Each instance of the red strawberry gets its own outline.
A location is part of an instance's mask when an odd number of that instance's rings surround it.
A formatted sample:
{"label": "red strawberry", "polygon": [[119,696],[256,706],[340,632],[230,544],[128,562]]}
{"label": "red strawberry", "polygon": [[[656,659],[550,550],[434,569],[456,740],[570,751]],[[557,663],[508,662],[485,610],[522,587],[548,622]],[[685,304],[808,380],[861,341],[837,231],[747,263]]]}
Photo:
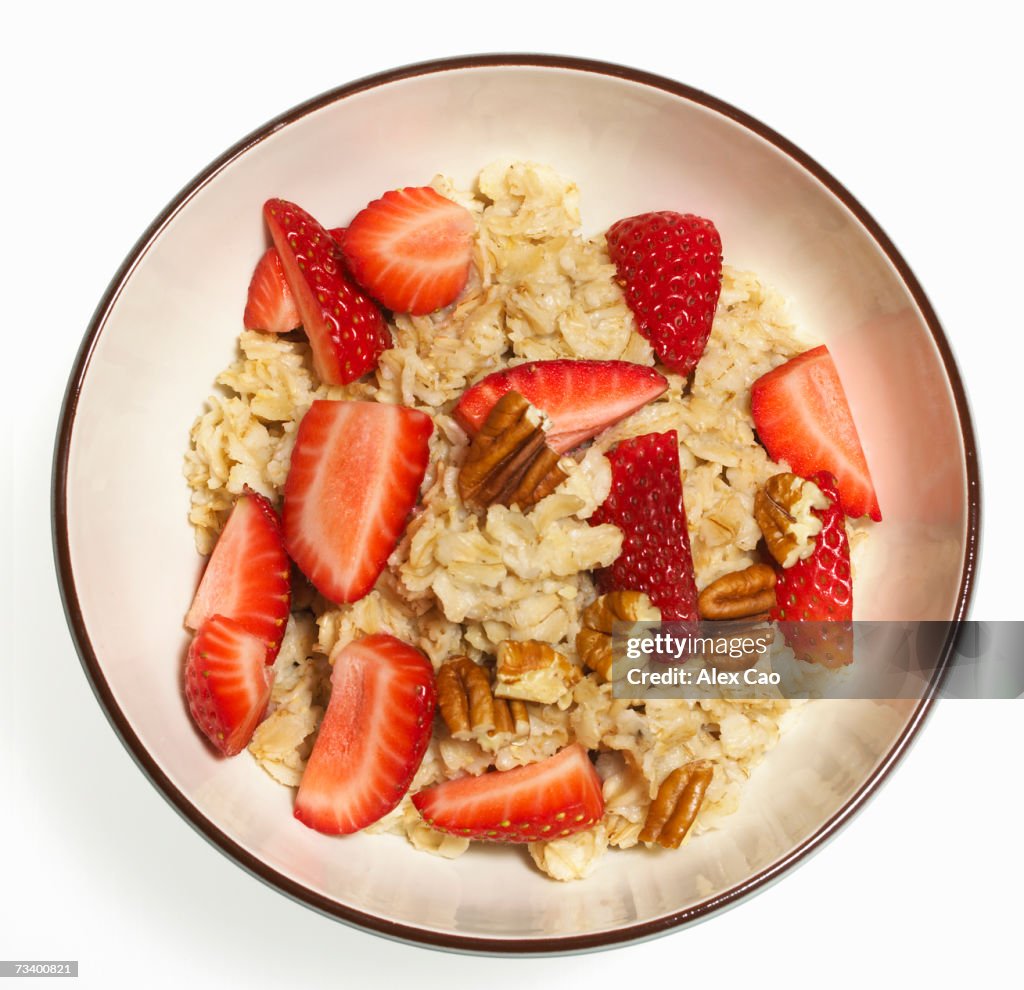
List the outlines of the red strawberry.
{"label": "red strawberry", "polygon": [[371,590],[403,531],[408,516],[415,503],[428,462],[432,420],[424,413],[395,405],[370,402],[316,400],[300,423],[284,493],[283,523],[286,551],[323,596],[340,603],[357,601]]}
{"label": "red strawberry", "polygon": [[769,454],[776,461],[785,460],[796,474],[807,478],[817,471],[828,471],[836,477],[844,510],[853,518],[867,514],[877,522],[882,517],[866,460],[838,373],[827,347],[819,346],[794,358],[755,381],[751,391],[751,409],[757,433]]}
{"label": "red strawberry", "polygon": [[395,808],[408,789],[419,766],[431,736],[436,694],[432,665],[421,652],[390,635],[376,634],[347,645],[334,660],[330,699],[297,793],[294,816],[312,829],[331,834],[351,834],[371,824]]}
{"label": "red strawberry", "polygon": [[853,600],[849,545],[835,477],[826,472],[819,472],[811,478],[831,503],[825,510],[812,510],[822,521],[822,528],[815,540],[814,550],[810,556],[785,569],[777,567],[776,606],[770,614],[772,619],[779,622],[784,636],[798,658],[830,667],[836,667],[852,662],[852,618]]}
{"label": "red strawberry", "polygon": [[497,401],[510,390],[515,390],[548,416],[552,422],[546,440],[556,452],[563,453],[579,445],[659,396],[667,389],[667,380],[654,369],[624,361],[552,360],[530,362],[488,375],[463,393],[453,413],[468,432],[476,433]]}
{"label": "red strawberry", "polygon": [[608,455],[612,468],[611,493],[590,519],[591,524],[613,523],[623,531],[624,539],[622,552],[612,565],[597,572],[596,578],[601,591],[630,590],[645,592],[661,611],[663,619],[691,621],[698,619],[696,587],[682,491],[677,434],[671,431],[661,434],[648,434],[621,442]]}
{"label": "red strawberry", "polygon": [[[243,320],[246,329],[278,333],[286,333],[301,326],[301,319],[285,275],[280,256],[276,248],[269,247],[258,262],[250,282]],[[339,246],[346,228],[334,228],[327,231]]]}
{"label": "red strawberry", "polygon": [[618,221],[609,228],[606,236],[610,257],[625,288],[626,300],[636,319],[639,331],[650,343],[665,366],[682,375],[689,375],[698,363],[709,337],[720,293],[722,276],[722,249],[720,237],[712,221],[689,214],[663,211],[644,214]]}
{"label": "red strawberry", "polygon": [[415,314],[430,313],[453,302],[467,283],[476,223],[469,211],[428,187],[392,190],[363,209],[346,229],[342,247],[345,259],[354,278],[376,299],[391,310]]}
{"label": "red strawberry", "polygon": [[239,623],[220,615],[214,615],[202,624],[193,640],[188,653],[185,670],[185,692],[193,719],[209,740],[226,756],[234,756],[248,744],[268,705],[274,674],[265,664],[265,646],[261,640],[244,629]]}
{"label": "red strawberry", "polygon": [[602,785],[585,749],[577,743],[542,761],[508,770],[458,778],[423,790],[413,795],[412,801],[427,823],[436,829],[472,839],[501,842],[529,842],[563,837],[593,826],[603,815]]}
{"label": "red strawberry", "polygon": [[286,281],[278,252],[271,246],[261,257],[253,273],[249,286],[243,321],[246,329],[280,333],[284,333],[297,328],[301,322],[293,297]]}
{"label": "red strawberry", "polygon": [[381,353],[391,345],[390,334],[376,305],[358,289],[345,272],[337,244],[328,231],[297,205],[279,199],[270,199],[264,206],[263,211],[289,287],[298,307],[302,324],[312,347],[315,371],[322,382],[347,385],[375,367]]}
{"label": "red strawberry", "polygon": [[215,613],[233,620],[264,643],[267,663],[273,663],[280,647],[290,608],[290,568],[277,515],[270,503],[261,495],[247,488],[235,504],[210,558],[185,621],[186,626],[195,631]]}

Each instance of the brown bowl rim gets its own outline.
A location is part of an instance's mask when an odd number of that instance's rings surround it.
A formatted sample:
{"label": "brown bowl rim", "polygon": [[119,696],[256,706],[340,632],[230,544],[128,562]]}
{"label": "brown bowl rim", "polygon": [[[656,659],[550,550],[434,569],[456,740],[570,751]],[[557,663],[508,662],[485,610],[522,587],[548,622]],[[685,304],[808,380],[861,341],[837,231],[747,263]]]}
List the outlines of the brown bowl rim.
{"label": "brown bowl rim", "polygon": [[853,213],[893,264],[925,319],[941,357],[955,401],[964,443],[967,490],[967,527],[962,575],[954,620],[966,619],[976,571],[980,532],[980,481],[977,449],[966,394],[948,342],[934,310],[909,266],[877,222],[843,185],[806,153],[757,119],[719,99],[683,83],[629,66],[569,56],[522,53],[492,53],[439,59],[407,65],[355,80],[301,103],[248,134],[194,177],[170,202],[137,241],[110,282],[89,323],[66,387],[55,444],[52,483],[52,530],[56,568],[65,615],[86,676],[107,717],[126,749],[154,786],[188,823],[253,876],[302,904],[356,928],[407,943],[463,952],[506,955],[562,954],[615,947],[652,938],[708,918],[773,883],[835,835],[881,785],[908,750],[934,704],[934,696],[921,700],[894,746],[854,795],[822,826],[779,861],[717,896],[661,918],[596,933],[509,939],[443,933],[396,923],[337,903],[279,873],[241,847],[202,814],[166,776],[141,743],[114,698],[91,643],[79,603],[71,561],[67,525],[67,473],[72,434],[80,392],[99,336],[128,279],[164,227],[206,184],[250,148],[306,115],[363,91],[423,75],[489,67],[555,68],[620,78],[667,92],[730,118],[788,155],[832,192]]}

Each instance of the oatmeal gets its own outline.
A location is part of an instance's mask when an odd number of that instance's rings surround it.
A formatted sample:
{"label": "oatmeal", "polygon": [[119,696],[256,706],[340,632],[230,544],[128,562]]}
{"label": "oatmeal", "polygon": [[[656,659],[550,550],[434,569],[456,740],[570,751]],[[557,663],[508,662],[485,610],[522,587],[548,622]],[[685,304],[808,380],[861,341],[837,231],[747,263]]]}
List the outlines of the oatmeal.
{"label": "oatmeal", "polygon": [[[432,189],[469,212],[473,225],[469,278],[453,303],[421,316],[398,312],[388,319],[392,340],[372,372],[346,384],[327,384],[317,375],[311,345],[299,335],[246,330],[238,338],[238,358],[215,379],[219,388],[193,426],[185,465],[197,548],[210,554],[239,496],[255,491],[280,509],[302,419],[315,401],[387,403],[427,415],[432,424],[416,506],[369,593],[340,605],[299,580],[277,659],[267,713],[247,749],[276,782],[299,787],[331,694],[332,660],[366,637],[387,634],[425,654],[436,677],[440,708],[411,784],[399,802],[369,828],[405,836],[416,848],[449,857],[465,853],[470,839],[431,827],[412,800],[417,793],[448,781],[538,766],[578,744],[592,756],[600,790],[600,820],[573,834],[530,842],[529,853],[539,869],[558,880],[586,877],[609,848],[625,849],[671,835],[672,846],[717,825],[738,806],[744,783],[779,737],[793,706],[787,701],[667,700],[640,702],[615,698],[607,678],[578,652],[589,634],[585,618],[626,545],[620,525],[592,520],[613,489],[614,452],[637,438],[675,433],[695,588],[761,562],[755,503],[772,478],[788,470],[758,442],[751,410],[751,386],[808,348],[787,320],[783,299],[753,273],[722,267],[713,323],[693,371],[673,370],[659,360],[665,343],[640,331],[604,236],[582,237],[577,186],[546,166],[514,161],[485,167],[471,191],[437,176]],[[533,464],[547,437],[549,486],[535,499],[493,500],[518,485],[501,476],[476,503],[459,486],[475,438],[459,401],[483,379],[534,362],[621,362],[658,371],[660,393],[571,449],[558,441],[562,424],[539,413],[509,445],[521,451],[539,434],[524,463]],[[660,614],[644,598],[644,617]]]}

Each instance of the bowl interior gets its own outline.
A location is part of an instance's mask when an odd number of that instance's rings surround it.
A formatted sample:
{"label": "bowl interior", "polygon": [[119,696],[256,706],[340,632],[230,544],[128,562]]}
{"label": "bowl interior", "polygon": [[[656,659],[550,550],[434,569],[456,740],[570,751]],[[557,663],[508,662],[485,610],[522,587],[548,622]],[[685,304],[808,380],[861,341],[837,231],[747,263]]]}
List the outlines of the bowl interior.
{"label": "bowl interior", "polygon": [[452,862],[421,854],[394,837],[324,838],[291,818],[291,792],[272,784],[250,759],[216,760],[191,727],[179,683],[186,637],[181,624],[201,566],[186,519],[188,493],[181,472],[189,431],[216,374],[232,357],[248,277],[265,241],[259,206],[271,195],[289,198],[334,225],[387,188],[427,182],[439,170],[464,184],[494,158],[528,158],[550,164],[579,183],[587,232],[631,213],[667,208],[713,216],[722,234],[727,264],[755,269],[789,298],[794,319],[809,336],[827,341],[837,360],[876,483],[886,523],[875,530],[857,579],[858,618],[947,618],[959,613],[968,543],[968,484],[963,432],[946,367],[921,309],[877,241],[838,196],[788,153],[726,114],[656,86],[581,69],[481,64],[397,79],[321,105],[258,141],[196,188],[145,247],[100,323],[71,427],[66,479],[68,570],[64,577],[100,676],[109,690],[116,718],[207,832],[224,835],[280,883],[337,912],[440,941],[622,936],[656,930],[666,918],[707,908],[783,863],[844,809],[888,760],[918,710],[912,703],[822,702],[809,706],[754,776],[740,810],[723,829],[698,837],[680,854],[609,855],[587,883],[555,884],[532,870],[523,851],[479,848]]}

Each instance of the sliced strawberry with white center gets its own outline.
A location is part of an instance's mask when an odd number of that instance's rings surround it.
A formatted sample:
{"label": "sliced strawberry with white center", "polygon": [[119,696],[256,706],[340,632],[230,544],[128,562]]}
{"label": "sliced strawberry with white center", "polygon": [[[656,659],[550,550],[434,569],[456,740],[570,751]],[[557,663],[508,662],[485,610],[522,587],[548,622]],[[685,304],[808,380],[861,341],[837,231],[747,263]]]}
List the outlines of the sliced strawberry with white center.
{"label": "sliced strawberry with white center", "polygon": [[841,505],[848,516],[855,518],[866,514],[878,522],[882,517],[868,466],[840,378],[827,346],[819,346],[792,359],[754,382],[751,392],[751,409],[757,433],[769,454],[776,461],[785,460],[797,475],[808,479],[820,470],[830,472],[837,479]]}
{"label": "sliced strawberry with white center", "polygon": [[328,599],[340,603],[357,601],[371,590],[403,531],[427,467],[433,422],[425,413],[399,406],[372,402],[316,400],[300,423],[284,493],[283,524],[286,550],[314,586]]}
{"label": "sliced strawberry with white center", "polygon": [[408,789],[430,740],[437,693],[431,664],[421,652],[390,635],[377,634],[349,644],[334,659],[330,699],[296,797],[295,817],[312,829],[331,834],[349,834],[365,828],[395,808]]}
{"label": "sliced strawberry with white center", "polygon": [[225,756],[235,756],[248,744],[269,703],[274,674],[265,664],[265,646],[259,638],[246,631],[239,623],[220,615],[214,615],[202,624],[193,640],[188,653],[185,670],[185,692],[193,719],[212,744]]}
{"label": "sliced strawberry with white center", "polygon": [[498,400],[511,390],[517,391],[550,418],[551,425],[547,435],[547,443],[559,453],[564,453],[591,438],[659,396],[667,389],[667,379],[652,368],[623,361],[559,360],[530,362],[488,375],[464,392],[454,410],[454,415],[469,433],[477,432]]}
{"label": "sliced strawberry with white center", "polygon": [[247,488],[235,504],[207,565],[185,622],[190,629],[196,630],[209,618],[216,614],[232,619],[264,643],[267,664],[273,663],[280,647],[290,608],[290,568],[277,515],[267,498]]}
{"label": "sliced strawberry with white center", "polygon": [[584,748],[577,743],[540,762],[512,769],[459,778],[425,789],[413,795],[412,801],[426,822],[436,829],[472,839],[501,842],[529,842],[563,837],[592,826],[602,817],[604,808],[601,782]]}
{"label": "sliced strawberry with white center", "polygon": [[257,264],[250,281],[243,320],[246,329],[278,333],[288,332],[299,327],[301,321],[297,307],[286,279],[279,255],[275,248],[268,248]]}
{"label": "sliced strawberry with white center", "polygon": [[391,345],[390,333],[377,306],[354,284],[345,271],[337,243],[329,232],[304,210],[292,203],[272,198],[264,206],[264,216],[282,264],[286,280],[299,310],[302,325],[311,344],[316,373],[323,383],[348,384],[376,367],[380,354]]}
{"label": "sliced strawberry with white center", "polygon": [[446,306],[456,299],[468,280],[475,223],[469,211],[427,186],[389,191],[360,212],[345,231],[342,246],[345,261],[357,282],[382,304],[397,312],[425,314]]}

